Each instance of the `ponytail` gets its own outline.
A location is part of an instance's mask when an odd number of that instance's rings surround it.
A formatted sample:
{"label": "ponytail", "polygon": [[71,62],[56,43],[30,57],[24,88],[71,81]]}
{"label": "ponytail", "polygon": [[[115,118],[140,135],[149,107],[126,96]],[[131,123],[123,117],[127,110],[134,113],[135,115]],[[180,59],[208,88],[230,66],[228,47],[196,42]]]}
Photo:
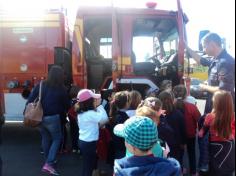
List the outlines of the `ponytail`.
{"label": "ponytail", "polygon": [[116,118],[115,120],[118,110],[122,109],[126,107],[129,100],[128,94],[127,91],[122,91],[115,93],[115,94],[112,101],[111,101],[110,105],[110,109],[109,116],[111,117],[110,122],[111,120],[111,123],[115,122]]}
{"label": "ponytail", "polygon": [[175,99],[175,104],[174,102],[175,108],[176,108],[183,112],[184,114],[184,99],[186,98],[187,94],[187,90],[185,86],[183,85],[178,85],[173,88],[173,92]]}
{"label": "ponytail", "polygon": [[118,110],[117,106],[115,102],[115,100],[112,100],[110,103],[110,108],[109,115],[111,118],[110,119],[110,123],[114,123],[115,122],[115,118]]}

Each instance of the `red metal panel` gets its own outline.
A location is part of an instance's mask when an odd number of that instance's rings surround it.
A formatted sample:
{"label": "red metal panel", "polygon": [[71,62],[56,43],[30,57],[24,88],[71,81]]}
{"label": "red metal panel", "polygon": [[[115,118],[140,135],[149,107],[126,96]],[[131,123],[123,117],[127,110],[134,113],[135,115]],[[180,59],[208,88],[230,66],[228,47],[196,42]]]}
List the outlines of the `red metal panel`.
{"label": "red metal panel", "polygon": [[[17,80],[21,85],[26,79],[31,81],[35,79],[41,79],[41,77],[46,77],[48,70],[48,64],[54,64],[54,46],[60,46],[65,47],[65,26],[65,21],[64,17],[62,13],[49,13],[47,17],[41,19],[43,20],[35,19],[25,21],[25,19],[17,18],[15,20],[9,19],[0,20],[1,26],[1,43],[2,47],[0,49],[1,56],[0,60],[1,64],[0,67],[3,84],[4,89],[7,89],[6,85],[9,81],[13,80]],[[11,90],[12,91],[17,92],[21,90],[19,89]]]}

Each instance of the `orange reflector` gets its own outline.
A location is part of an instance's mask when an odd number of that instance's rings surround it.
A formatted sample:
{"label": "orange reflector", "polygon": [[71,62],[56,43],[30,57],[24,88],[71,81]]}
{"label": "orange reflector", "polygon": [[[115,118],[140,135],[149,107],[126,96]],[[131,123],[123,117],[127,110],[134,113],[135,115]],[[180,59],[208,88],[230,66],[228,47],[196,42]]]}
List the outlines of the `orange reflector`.
{"label": "orange reflector", "polygon": [[11,92],[7,89],[4,89],[3,92],[4,93],[8,93]]}

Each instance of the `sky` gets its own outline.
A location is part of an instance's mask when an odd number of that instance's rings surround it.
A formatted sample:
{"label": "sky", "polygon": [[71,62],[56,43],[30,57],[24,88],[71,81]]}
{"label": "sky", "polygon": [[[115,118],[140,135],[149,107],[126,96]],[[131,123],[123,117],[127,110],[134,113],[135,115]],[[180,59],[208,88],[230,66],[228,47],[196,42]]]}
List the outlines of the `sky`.
{"label": "sky", "polygon": [[[200,30],[210,30],[211,32],[215,32],[226,39],[226,47],[230,54],[235,57],[235,0],[181,0],[183,10],[189,18],[189,22],[186,26],[188,41],[189,46],[196,51],[198,48],[198,35]],[[112,5],[124,7],[143,7],[147,1],[147,0],[49,0],[42,0],[38,1],[34,0],[10,0],[6,1],[0,0],[0,7],[10,10],[14,12],[21,10],[23,12],[27,12],[30,8],[32,11],[32,13],[36,13],[36,10],[44,7],[59,8],[63,6],[69,9],[69,15],[75,16],[75,12],[79,3],[83,5],[101,5],[99,6],[108,5],[108,6]],[[176,0],[150,0],[151,1],[157,2],[157,8],[168,7],[166,8],[172,9],[176,7]],[[35,9],[31,8],[34,7]]]}
{"label": "sky", "polygon": [[216,32],[222,37],[226,38],[226,47],[229,52],[235,57],[235,0],[182,0],[182,6],[183,10],[187,15],[189,19],[189,23],[186,25],[188,37],[189,45],[194,48],[197,49],[198,34],[200,30],[208,29],[212,32]]}

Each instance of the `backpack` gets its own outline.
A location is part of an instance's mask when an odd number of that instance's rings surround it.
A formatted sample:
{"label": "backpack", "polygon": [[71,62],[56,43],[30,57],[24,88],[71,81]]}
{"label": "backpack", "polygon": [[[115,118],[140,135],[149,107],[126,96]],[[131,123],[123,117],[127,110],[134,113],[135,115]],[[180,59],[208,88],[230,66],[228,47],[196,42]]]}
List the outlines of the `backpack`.
{"label": "backpack", "polygon": [[166,141],[169,146],[172,145],[174,145],[176,143],[175,134],[175,133],[173,129],[168,123],[165,117],[164,116],[160,116],[160,122],[158,126],[158,135],[159,139],[163,140],[161,141]]}

